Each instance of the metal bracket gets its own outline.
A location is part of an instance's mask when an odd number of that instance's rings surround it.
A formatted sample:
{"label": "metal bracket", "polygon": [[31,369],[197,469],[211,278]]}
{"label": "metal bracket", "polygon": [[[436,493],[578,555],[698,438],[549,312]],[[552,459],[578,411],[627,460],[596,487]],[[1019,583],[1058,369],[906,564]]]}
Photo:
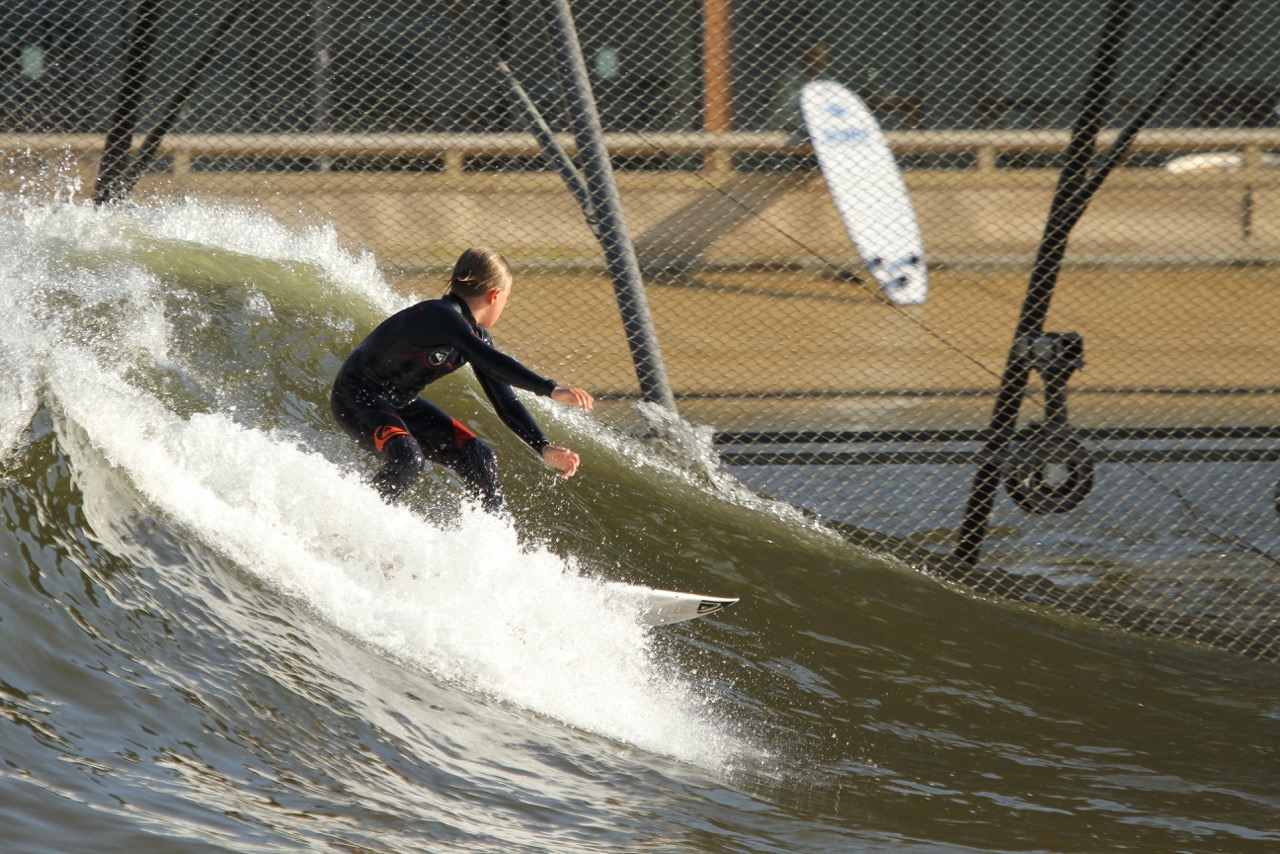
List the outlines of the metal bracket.
{"label": "metal bracket", "polygon": [[[1043,422],[1034,422],[1019,432],[1008,449],[1002,474],[1006,491],[1015,503],[1030,514],[1067,513],[1079,506],[1092,490],[1094,483],[1094,465],[1088,450],[1073,436],[1068,417],[1066,387],[1071,375],[1084,366],[1084,345],[1082,335],[1070,333],[1045,333],[1016,339],[1012,352],[1013,358],[1040,373],[1045,387],[1045,418]],[[1056,469],[1065,470],[1065,477],[1055,478],[1051,473]]]}
{"label": "metal bracket", "polygon": [[1068,425],[1066,386],[1072,374],[1085,366],[1083,337],[1079,333],[1068,332],[1064,333],[1047,333],[1019,338],[1014,343],[1013,358],[1023,362],[1040,374],[1045,386],[1045,423],[1050,426],[1064,428]]}

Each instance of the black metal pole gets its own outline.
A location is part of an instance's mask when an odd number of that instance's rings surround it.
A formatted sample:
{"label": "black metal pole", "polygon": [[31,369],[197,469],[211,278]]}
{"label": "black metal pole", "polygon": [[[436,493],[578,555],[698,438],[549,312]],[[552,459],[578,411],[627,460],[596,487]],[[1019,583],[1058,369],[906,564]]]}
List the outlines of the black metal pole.
{"label": "black metal pole", "polygon": [[226,36],[235,26],[247,6],[247,0],[238,0],[218,23],[206,48],[189,69],[186,78],[167,103],[157,124],[149,131],[140,148],[120,180],[118,193],[122,198],[131,194],[139,178],[149,169],[164,138],[177,120],[182,108],[199,83],[202,76],[221,48]]}
{"label": "black metal pole", "polygon": [[438,0],[439,5],[448,12],[452,24],[461,30],[475,52],[492,56],[499,74],[508,89],[512,101],[511,108],[517,108],[524,115],[526,123],[548,162],[555,168],[573,195],[594,235],[603,244],[590,193],[582,174],[568,153],[560,144],[553,131],[526,90],[510,67],[508,61],[511,36],[510,6],[507,0],[498,3],[499,32],[496,39],[491,39],[486,33],[482,24],[469,15],[465,4],[459,0]]}
{"label": "black metal pole", "polygon": [[587,183],[569,155],[564,149],[528,94],[505,61],[499,60],[497,66],[513,98],[523,109],[530,129],[547,159],[551,162],[577,201],[592,232],[603,246],[604,240]]}
{"label": "black metal pole", "polygon": [[1085,186],[1099,131],[1104,123],[1117,67],[1137,0],[1111,0],[1080,112],[1067,149],[1067,159],[1059,178],[1015,332],[1013,344],[1000,383],[989,426],[990,436],[983,449],[953,553],[958,560],[971,566],[976,565],[986,536],[1006,450],[1015,434],[1021,403],[1031,368],[1030,360],[1015,356],[1017,342],[1042,330],[1075,218],[1070,217],[1069,204]]}
{"label": "black metal pole", "polygon": [[125,51],[125,61],[117,103],[111,117],[94,191],[94,202],[100,204],[112,201],[120,195],[120,180],[128,167],[132,139],[141,109],[143,93],[154,48],[161,11],[160,0],[138,0],[135,5],[134,16]]}
{"label": "black metal pole", "polygon": [[1133,141],[1167,99],[1186,71],[1202,54],[1218,35],[1218,30],[1226,21],[1228,15],[1237,4],[1238,0],[1220,0],[1207,16],[1199,34],[1184,54],[1172,65],[1146,105],[1119,134],[1099,163],[1070,201],[1069,212],[1072,226],[1082,216],[1089,200],[1115,167],[1124,160]]}
{"label": "black metal pole", "polygon": [[1080,116],[1075,127],[1038,253],[1009,357],[993,409],[989,439],[984,446],[953,556],[972,567],[977,564],[998,486],[1004,453],[1015,433],[1018,413],[1031,366],[1026,360],[1013,357],[1019,339],[1041,331],[1066,248],[1068,235],[1107,176],[1124,159],[1133,140],[1168,98],[1181,77],[1211,43],[1238,0],[1222,0],[1209,12],[1196,39],[1172,66],[1143,109],[1124,128],[1091,175],[1088,170],[1105,113],[1107,97],[1133,8],[1133,0],[1113,0]]}
{"label": "black metal pole", "polygon": [[[331,12],[328,0],[312,0],[311,18],[312,54],[312,79],[311,132],[315,134],[326,133],[331,130],[332,96],[332,58],[331,53],[332,35]],[[319,155],[312,160],[311,172],[328,172],[332,164],[331,157]]]}
{"label": "black metal pole", "polygon": [[646,297],[638,260],[625,219],[607,150],[603,142],[601,125],[583,55],[567,0],[549,0],[551,27],[560,61],[564,94],[579,154],[579,164],[590,195],[592,209],[599,227],[599,234],[642,393],[646,401],[658,403],[671,410],[675,409],[674,398],[667,379]]}

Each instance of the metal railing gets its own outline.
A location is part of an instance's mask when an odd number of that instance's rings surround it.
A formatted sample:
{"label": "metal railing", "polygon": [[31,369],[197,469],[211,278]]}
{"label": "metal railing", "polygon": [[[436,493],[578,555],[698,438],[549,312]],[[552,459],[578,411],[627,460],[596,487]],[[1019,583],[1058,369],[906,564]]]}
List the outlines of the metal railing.
{"label": "metal railing", "polygon": [[[432,171],[448,175],[464,175],[472,158],[495,156],[538,158],[542,153],[534,137],[525,133],[177,133],[166,136],[159,153],[168,160],[166,170],[178,176],[190,173],[196,158],[430,158],[438,158],[439,168]],[[1064,153],[1070,136],[1067,130],[900,130],[885,132],[891,147],[901,157],[944,154],[973,172],[999,171],[1003,160],[1021,155]],[[790,155],[810,152],[808,141],[783,132],[724,132],[718,133],[654,131],[603,134],[605,143],[613,158],[694,156],[704,157],[708,172],[732,171],[735,154]],[[1199,129],[1147,129],[1133,143],[1134,154],[1167,156],[1228,151],[1243,154],[1241,168],[1253,172],[1263,170],[1263,153],[1280,151],[1280,128],[1241,128]],[[0,133],[0,161],[28,155],[98,155],[102,148],[102,134],[79,133]],[[1111,130],[1099,134],[1099,148],[1111,145],[1119,131]],[[572,154],[577,150],[569,134],[557,134],[558,142]],[[550,165],[539,161],[528,168],[551,169]]]}

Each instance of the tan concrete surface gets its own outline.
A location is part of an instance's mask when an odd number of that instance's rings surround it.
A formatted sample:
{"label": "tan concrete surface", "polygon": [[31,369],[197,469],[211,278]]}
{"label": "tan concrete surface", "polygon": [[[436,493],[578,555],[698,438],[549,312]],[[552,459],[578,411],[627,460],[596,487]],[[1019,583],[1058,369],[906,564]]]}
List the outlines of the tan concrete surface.
{"label": "tan concrete surface", "polygon": [[[706,423],[727,427],[981,426],[985,420],[1006,359],[1027,283],[1027,270],[962,268],[934,271],[929,300],[922,306],[892,306],[865,284],[805,273],[697,273],[676,284],[651,284],[647,290],[668,373],[683,412]],[[1046,330],[1080,333],[1085,339],[1086,365],[1070,382],[1073,424],[1280,424],[1280,267],[1120,268],[1069,268],[1059,280]],[[638,389],[610,284],[601,276],[585,272],[552,276],[522,273],[517,255],[518,285],[501,324],[493,332],[498,343],[559,380],[583,384],[607,396],[634,396]],[[397,279],[404,291],[429,296],[440,292],[439,276]]]}
{"label": "tan concrete surface", "polygon": [[[919,307],[891,307],[872,288],[834,274],[861,269],[820,176],[813,174],[710,242],[700,258],[714,267],[665,282],[650,275],[648,293],[669,375],[684,412],[702,414],[707,423],[794,426],[959,426],[982,423],[1003,366],[1057,174],[1046,170],[967,170],[907,173],[932,270],[930,299]],[[1280,423],[1280,344],[1280,169],[1181,175],[1136,168],[1113,175],[1076,228],[1047,329],[1084,335],[1087,367],[1072,379],[1072,420],[1114,423]],[[345,245],[370,251],[389,269],[404,271],[396,281],[409,291],[438,294],[438,279],[462,247],[481,242],[502,248],[522,273],[522,285],[498,339],[546,372],[615,397],[635,396],[637,387],[611,286],[598,271],[601,253],[569,194],[555,174],[461,174],[440,175],[187,174],[181,179],[148,179],[138,197],[190,196],[266,210],[291,227],[333,223]],[[713,191],[754,192],[748,176],[724,183],[691,173],[631,173],[618,176],[632,232],[640,239]],[[789,272],[732,269],[736,265],[802,267]],[[90,187],[93,162],[80,162]],[[679,243],[666,234],[663,251]]]}
{"label": "tan concrete surface", "polygon": [[[557,176],[546,174],[476,175],[465,177],[370,175],[204,175],[143,186],[140,197],[181,195],[264,208],[287,223],[334,222],[345,244],[371,251],[385,263],[401,267],[429,266],[453,256],[456,246],[482,239],[528,258],[598,265],[601,252],[575,203]],[[1173,175],[1154,170],[1133,170],[1114,175],[1099,193],[1073,235],[1076,258],[1103,263],[1267,262],[1280,259],[1280,176],[1260,171],[1247,181],[1235,174]],[[936,263],[1030,262],[1042,232],[1057,175],[1051,170],[983,172],[908,172],[906,177],[927,251]],[[856,257],[821,178],[816,173],[707,245],[691,238],[699,261],[715,266],[854,264]],[[737,193],[751,207],[761,194],[747,180],[725,190],[704,175],[676,173],[619,174],[620,189],[630,230],[638,245],[685,209],[721,192]],[[761,183],[775,179],[762,172]]]}

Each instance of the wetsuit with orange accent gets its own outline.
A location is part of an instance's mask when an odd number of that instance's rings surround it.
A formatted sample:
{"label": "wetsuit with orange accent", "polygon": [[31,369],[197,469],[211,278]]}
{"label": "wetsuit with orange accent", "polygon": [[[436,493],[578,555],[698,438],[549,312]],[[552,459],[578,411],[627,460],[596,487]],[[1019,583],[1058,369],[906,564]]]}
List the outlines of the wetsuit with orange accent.
{"label": "wetsuit with orange accent", "polygon": [[418,395],[428,384],[471,363],[481,386],[503,422],[539,454],[549,442],[513,391],[513,386],[548,397],[557,386],[494,347],[489,332],[478,324],[466,302],[452,293],[441,299],[420,302],[387,318],[355,348],[339,370],[331,394],[332,413],[345,430],[367,448],[384,456],[385,463],[373,482],[386,499],[395,500],[418,479],[427,459],[453,469],[488,510],[500,510],[503,505],[496,455],[475,433]]}

